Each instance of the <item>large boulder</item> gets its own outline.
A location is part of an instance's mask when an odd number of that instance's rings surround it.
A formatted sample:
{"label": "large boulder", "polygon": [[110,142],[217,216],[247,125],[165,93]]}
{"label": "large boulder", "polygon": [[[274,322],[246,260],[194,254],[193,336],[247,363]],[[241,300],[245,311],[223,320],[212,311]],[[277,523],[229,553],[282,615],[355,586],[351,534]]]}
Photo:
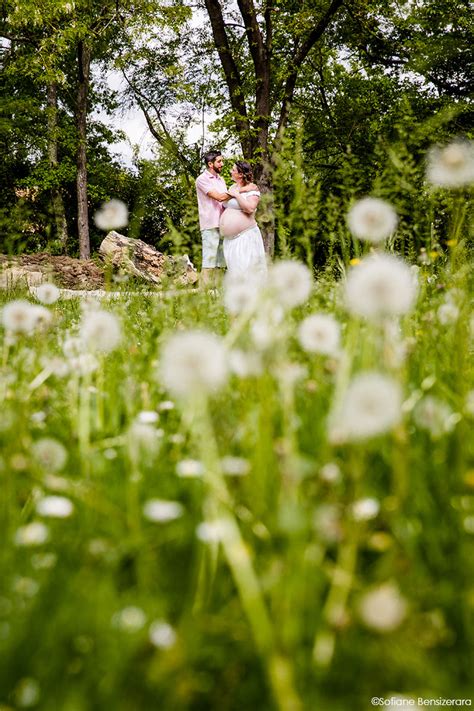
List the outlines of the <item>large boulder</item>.
{"label": "large boulder", "polygon": [[124,236],[113,230],[105,237],[99,248],[99,254],[107,262],[112,264],[114,268],[153,283],[159,284],[164,280],[170,279],[181,284],[194,284],[198,279],[198,273],[187,255],[176,257],[164,255],[153,247],[138,239],[132,239]]}

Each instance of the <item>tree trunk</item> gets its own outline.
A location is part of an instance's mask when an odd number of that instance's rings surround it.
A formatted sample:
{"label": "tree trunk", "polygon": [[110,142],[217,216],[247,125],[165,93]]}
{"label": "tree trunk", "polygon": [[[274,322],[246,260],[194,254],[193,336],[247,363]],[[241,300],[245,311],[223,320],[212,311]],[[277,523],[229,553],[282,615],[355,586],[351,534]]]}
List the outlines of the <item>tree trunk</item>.
{"label": "tree trunk", "polygon": [[[50,168],[55,171],[58,165],[58,143],[57,120],[57,83],[48,84],[47,93],[48,158]],[[56,237],[60,241],[63,253],[67,254],[67,246],[68,240],[67,225],[63,197],[60,188],[56,186],[51,189],[51,198],[52,210],[54,218]]]}
{"label": "tree trunk", "polygon": [[76,115],[78,138],[77,165],[77,186],[78,220],[79,253],[82,260],[90,257],[90,243],[88,217],[87,184],[87,156],[86,152],[87,138],[87,101],[90,78],[90,72],[91,50],[85,41],[81,40],[77,46],[78,69],[78,85]]}

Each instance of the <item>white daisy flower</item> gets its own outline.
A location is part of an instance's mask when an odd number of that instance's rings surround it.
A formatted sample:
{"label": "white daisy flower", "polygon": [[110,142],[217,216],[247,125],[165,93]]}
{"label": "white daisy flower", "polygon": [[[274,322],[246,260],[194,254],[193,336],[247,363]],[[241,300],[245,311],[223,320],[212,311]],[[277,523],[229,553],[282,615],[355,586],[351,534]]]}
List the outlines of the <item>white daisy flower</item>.
{"label": "white daisy flower", "polygon": [[60,295],[60,290],[54,284],[48,283],[44,283],[35,288],[34,293],[37,299],[43,304],[50,305],[54,303],[59,299]]}
{"label": "white daisy flower", "polygon": [[102,205],[100,209],[94,214],[94,222],[98,228],[104,231],[108,231],[122,228],[128,225],[128,208],[121,200],[113,199]]}
{"label": "white daisy flower", "polygon": [[349,311],[373,320],[388,316],[398,316],[408,313],[414,305],[418,290],[417,277],[402,259],[388,254],[376,254],[366,258],[350,270],[346,284],[346,301]]}
{"label": "white daisy flower", "polygon": [[109,352],[115,349],[119,344],[122,338],[122,331],[119,319],[113,314],[107,311],[102,310],[98,310],[84,314],[80,326],[80,338],[91,351]]}
{"label": "white daisy flower", "polygon": [[60,496],[46,496],[38,501],[36,505],[36,510],[39,515],[52,518],[67,518],[73,514],[74,506],[70,499]]}
{"label": "white daisy flower", "polygon": [[179,503],[180,502],[156,499],[150,499],[144,504],[143,511],[144,517],[153,522],[165,523],[181,517],[184,511],[183,506]]}
{"label": "white daisy flower", "polygon": [[359,605],[359,613],[361,618],[365,625],[381,633],[390,632],[399,627],[406,616],[408,607],[406,600],[402,597],[396,585],[392,583],[386,583],[371,591],[365,594],[362,598]]}
{"label": "white daisy flower", "polygon": [[387,376],[374,372],[365,372],[355,376],[349,385],[339,409],[330,416],[329,433],[330,439],[335,443],[354,440],[361,440],[387,432],[399,422],[401,417],[402,393],[399,383]]}
{"label": "white daisy flower", "polygon": [[428,154],[428,161],[426,177],[429,182],[435,186],[449,188],[456,188],[466,186],[474,182],[474,141],[456,140],[446,146],[442,147],[433,147]]}
{"label": "white daisy flower", "polygon": [[347,217],[347,222],[350,232],[359,239],[368,241],[374,243],[380,242],[386,239],[395,232],[398,221],[397,215],[393,207],[387,202],[378,198],[367,197],[357,202],[349,211]]}
{"label": "white daisy flower", "polygon": [[335,355],[339,352],[340,336],[340,325],[332,316],[325,314],[313,314],[302,321],[298,329],[298,339],[303,349],[310,353],[317,353],[325,355]]}
{"label": "white daisy flower", "polygon": [[225,384],[228,374],[226,350],[221,338],[209,332],[193,330],[172,335],[163,348],[160,370],[161,377],[165,385],[174,396],[184,399],[199,394],[216,392]]}

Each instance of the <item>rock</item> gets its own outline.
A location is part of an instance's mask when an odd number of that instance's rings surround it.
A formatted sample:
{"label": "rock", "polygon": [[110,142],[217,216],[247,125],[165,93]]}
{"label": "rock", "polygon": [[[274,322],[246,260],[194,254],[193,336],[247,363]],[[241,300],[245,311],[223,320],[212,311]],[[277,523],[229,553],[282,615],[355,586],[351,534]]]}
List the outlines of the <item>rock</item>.
{"label": "rock", "polygon": [[195,283],[198,279],[197,271],[189,259],[188,255],[177,257],[165,255],[141,240],[128,238],[112,230],[105,238],[99,248],[99,254],[105,261],[109,261],[115,269],[124,271],[127,273],[157,284],[161,283],[164,277],[170,279],[182,285]]}
{"label": "rock", "polygon": [[0,288],[11,288],[20,282],[24,282],[28,286],[36,286],[40,284],[44,281],[44,277],[41,271],[33,271],[19,267],[14,266],[3,269],[0,273]]}

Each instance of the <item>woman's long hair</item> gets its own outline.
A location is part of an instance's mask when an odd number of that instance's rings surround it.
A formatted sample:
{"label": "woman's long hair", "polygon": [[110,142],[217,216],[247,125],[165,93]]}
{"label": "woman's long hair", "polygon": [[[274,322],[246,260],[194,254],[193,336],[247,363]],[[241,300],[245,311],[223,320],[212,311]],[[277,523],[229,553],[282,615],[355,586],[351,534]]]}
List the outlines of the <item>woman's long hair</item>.
{"label": "woman's long hair", "polygon": [[253,171],[251,166],[249,162],[243,161],[236,161],[235,164],[237,170],[242,176],[243,181],[245,185],[250,184],[253,180]]}

